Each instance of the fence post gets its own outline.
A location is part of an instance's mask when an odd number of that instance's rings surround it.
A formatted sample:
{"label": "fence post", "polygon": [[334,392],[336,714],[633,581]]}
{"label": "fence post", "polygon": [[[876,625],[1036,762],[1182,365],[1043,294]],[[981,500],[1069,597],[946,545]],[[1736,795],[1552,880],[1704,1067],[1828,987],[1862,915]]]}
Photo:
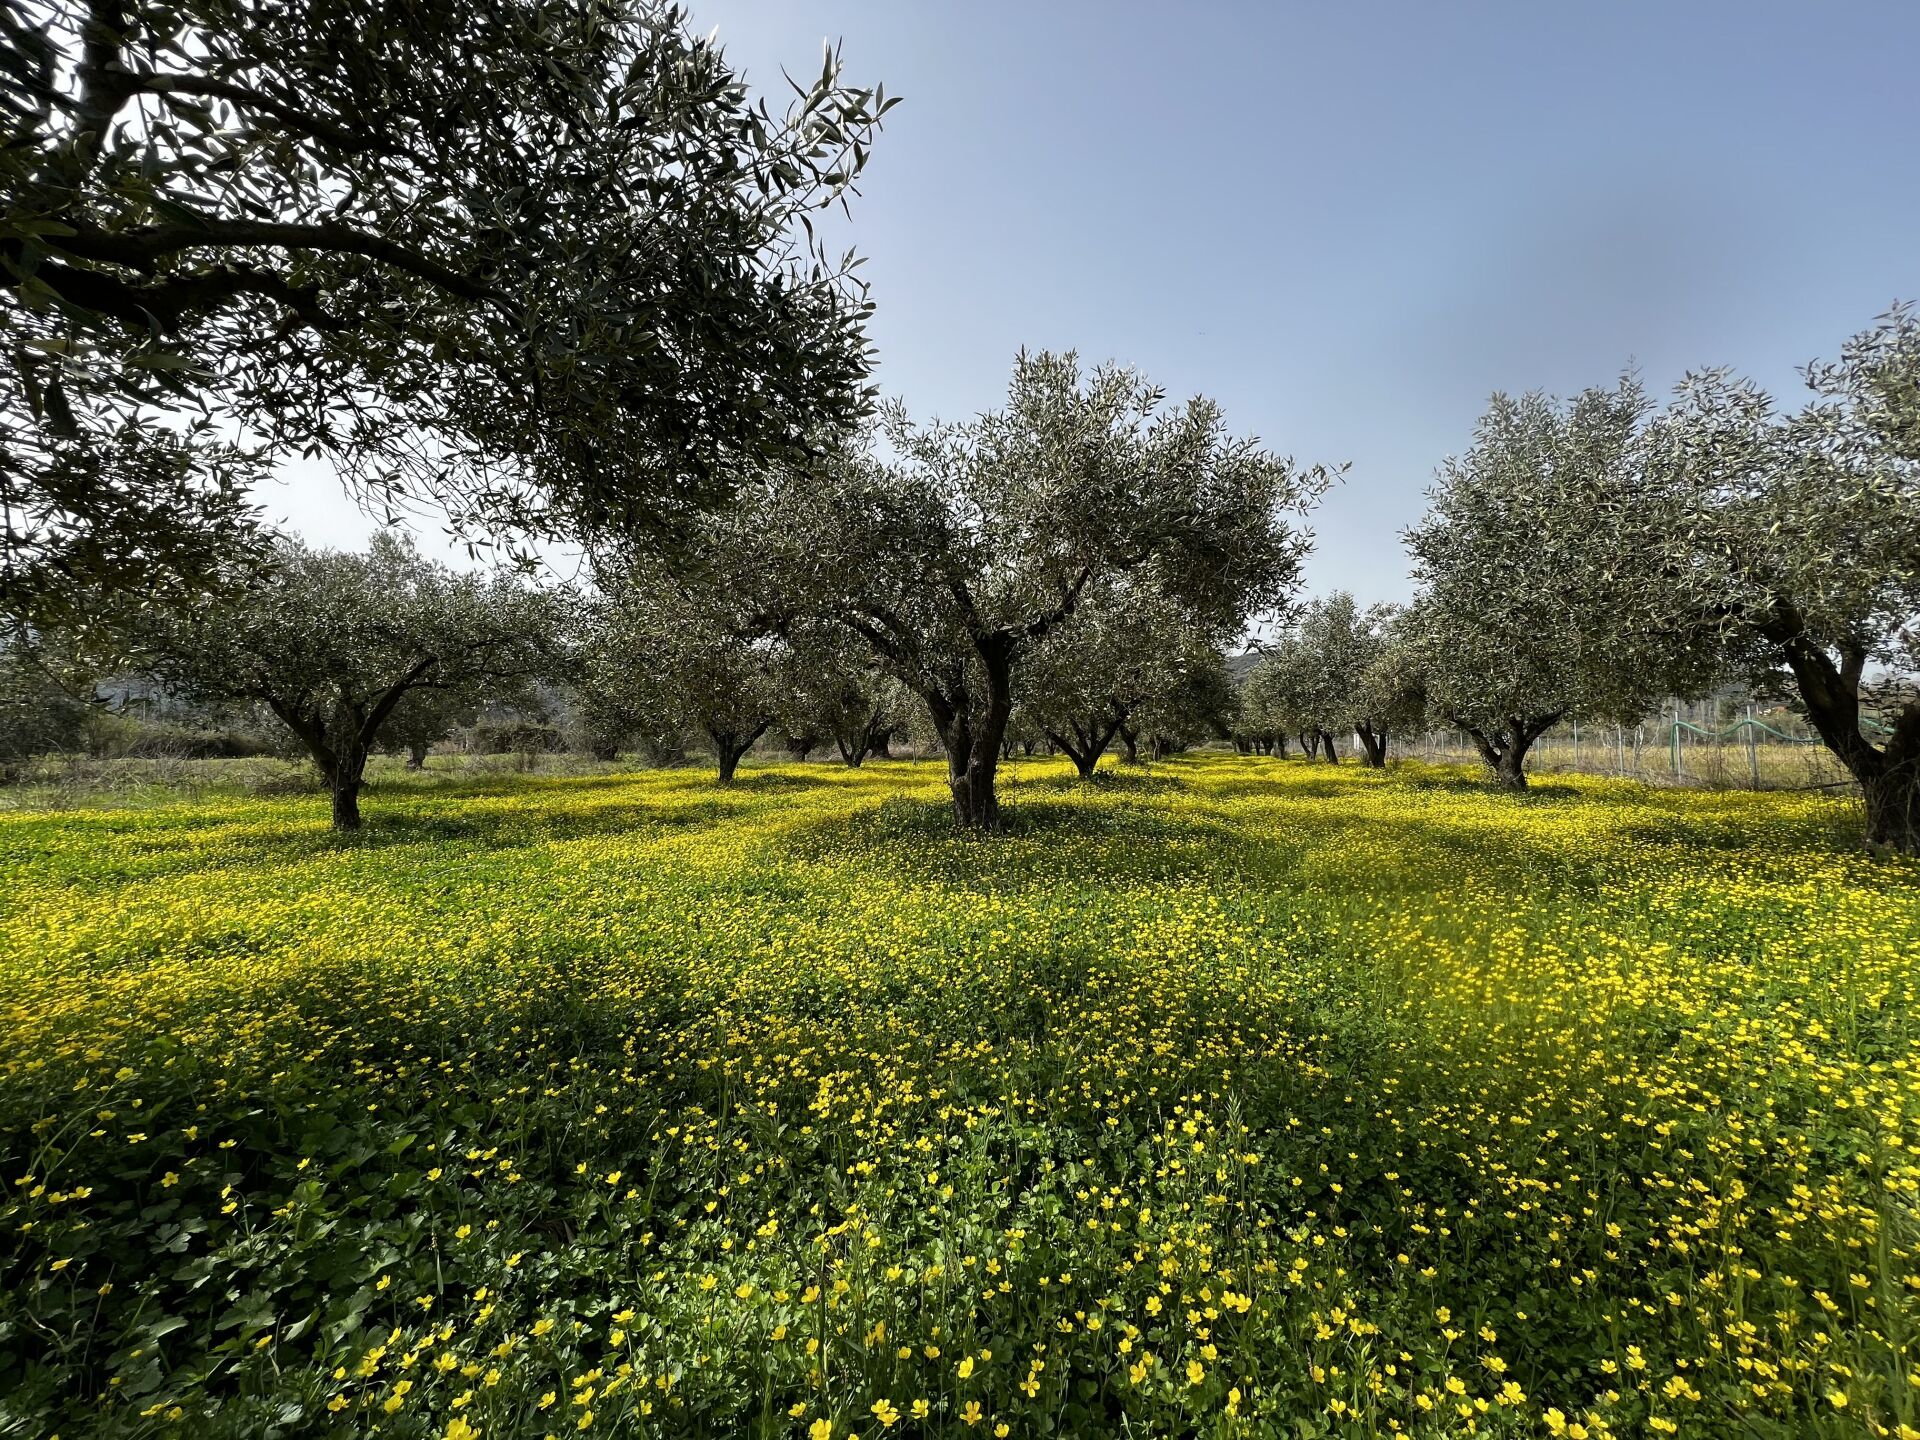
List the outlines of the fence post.
{"label": "fence post", "polygon": [[1755,727],[1755,717],[1753,704],[1749,702],[1746,708],[1746,746],[1749,765],[1751,788],[1758,790],[1760,786],[1760,774],[1757,756],[1757,739]]}
{"label": "fence post", "polygon": [[1678,783],[1682,772],[1680,713],[1680,702],[1675,697],[1671,702],[1670,766],[1672,778]]}

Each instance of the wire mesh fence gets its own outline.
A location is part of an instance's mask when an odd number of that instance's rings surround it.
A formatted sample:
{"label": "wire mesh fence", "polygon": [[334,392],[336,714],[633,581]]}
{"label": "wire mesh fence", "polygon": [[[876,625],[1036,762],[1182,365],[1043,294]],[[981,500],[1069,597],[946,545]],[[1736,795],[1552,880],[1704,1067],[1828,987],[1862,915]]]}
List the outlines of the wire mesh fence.
{"label": "wire mesh fence", "polygon": [[[1760,714],[1750,705],[1730,717],[1712,702],[1700,704],[1670,703],[1665,712],[1634,725],[1563,725],[1543,736],[1530,750],[1527,769],[1534,773],[1583,773],[1624,777],[1651,783],[1723,788],[1845,791],[1854,784],[1844,767],[1799,717],[1778,710]],[[1444,763],[1480,763],[1471,741],[1457,732],[1439,731],[1413,738],[1406,751],[1422,759]]]}

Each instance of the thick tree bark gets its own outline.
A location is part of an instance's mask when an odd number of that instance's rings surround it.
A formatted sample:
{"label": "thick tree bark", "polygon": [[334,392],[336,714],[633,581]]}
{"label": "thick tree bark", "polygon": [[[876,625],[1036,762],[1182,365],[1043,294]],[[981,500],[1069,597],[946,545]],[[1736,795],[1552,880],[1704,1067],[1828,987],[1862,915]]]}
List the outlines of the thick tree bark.
{"label": "thick tree bark", "polygon": [[361,781],[357,778],[352,779],[336,778],[331,783],[331,825],[337,831],[353,831],[359,829],[362,822],[358,803]]}
{"label": "thick tree bark", "polygon": [[1383,730],[1377,731],[1370,725],[1364,723],[1356,727],[1356,734],[1361,743],[1364,763],[1370,768],[1385,768],[1389,734]]}
{"label": "thick tree bark", "polygon": [[358,800],[364,780],[364,771],[374,738],[405,694],[422,681],[438,662],[437,657],[427,656],[389,685],[369,707],[349,696],[343,695],[336,710],[334,728],[338,737],[330,746],[323,743],[315,752],[317,756],[324,752],[331,760],[322,760],[322,769],[328,774],[333,795],[332,826],[337,831],[356,831],[361,825]]}
{"label": "thick tree bark", "polygon": [[1118,733],[1123,746],[1122,764],[1133,765],[1138,763],[1138,752],[1137,748],[1138,732],[1128,726],[1122,726]]}
{"label": "thick tree bark", "polygon": [[416,741],[409,744],[409,754],[407,764],[408,769],[416,771],[424,769],[430,746],[427,742]]}
{"label": "thick tree bark", "polygon": [[1869,741],[1863,728],[1860,694],[1867,658],[1864,648],[1854,647],[1841,651],[1837,660],[1806,636],[1795,612],[1784,612],[1776,634],[1812,727],[1861,787],[1866,814],[1866,843],[1871,850],[1920,855],[1920,699],[1910,700],[1894,717],[1892,732],[1883,747]]}
{"label": "thick tree bark", "polygon": [[1902,768],[1889,768],[1873,781],[1863,783],[1867,825],[1865,839],[1869,848],[1894,853],[1920,855],[1920,764],[1910,762]]}
{"label": "thick tree bark", "polygon": [[1301,732],[1297,738],[1304,756],[1309,762],[1317,759],[1318,745],[1318,736],[1311,732]]}
{"label": "thick tree bark", "polygon": [[864,738],[850,742],[843,737],[835,736],[835,743],[844,765],[850,768],[859,768],[866,757],[867,747]]}
{"label": "thick tree bark", "polygon": [[359,830],[362,822],[358,803],[367,759],[367,747],[356,738],[342,743],[338,749],[329,752],[330,763],[322,762],[331,795],[332,828],[339,832]]}
{"label": "thick tree bark", "polygon": [[1496,784],[1505,789],[1524,790],[1529,788],[1529,782],[1524,769],[1525,748],[1515,745],[1504,749],[1495,762],[1494,772]]}
{"label": "thick tree bark", "polygon": [[995,787],[998,765],[998,745],[983,745],[971,726],[962,725],[948,740],[949,786],[957,820],[963,828],[986,831],[998,828],[999,814]]}
{"label": "thick tree bark", "polygon": [[1001,747],[1011,715],[1012,646],[1006,637],[995,635],[977,643],[986,692],[986,705],[976,716],[969,696],[961,689],[950,696],[932,692],[925,696],[947,752],[950,790],[957,820],[963,828],[978,831],[997,830],[1000,821],[996,783]]}
{"label": "thick tree bark", "polygon": [[1456,718],[1451,720],[1473,740],[1499,788],[1513,790],[1527,790],[1528,780],[1524,766],[1526,756],[1532,744],[1566,714],[1564,708],[1544,715],[1509,717],[1497,728],[1489,730],[1465,723]]}
{"label": "thick tree bark", "polygon": [[768,727],[765,723],[747,735],[728,731],[708,732],[716,747],[719,784],[729,784],[733,782],[739,761],[747,753]]}
{"label": "thick tree bark", "polygon": [[303,743],[327,784],[331,799],[332,828],[341,832],[357,830],[361,824],[358,800],[363,783],[370,739],[398,700],[398,689],[384,698],[369,715],[356,705],[344,700],[334,713],[330,724],[326,711],[300,709],[279,696],[263,694],[261,698]]}
{"label": "thick tree bark", "polygon": [[1333,764],[1339,764],[1339,756],[1335,746],[1334,736],[1328,731],[1322,730],[1317,733],[1321,749],[1328,763]]}
{"label": "thick tree bark", "polygon": [[1054,732],[1051,736],[1053,744],[1071,760],[1081,781],[1091,780],[1101,754],[1089,745],[1075,743]]}
{"label": "thick tree bark", "polygon": [[1122,723],[1119,719],[1111,719],[1105,722],[1096,721],[1090,726],[1083,725],[1077,720],[1071,722],[1072,739],[1057,731],[1047,731],[1048,737],[1055,746],[1069,756],[1082,780],[1092,779],[1099,761],[1109,748]]}
{"label": "thick tree bark", "polygon": [[1288,744],[1287,737],[1283,733],[1276,736],[1272,748],[1272,753],[1282,760],[1288,758]]}

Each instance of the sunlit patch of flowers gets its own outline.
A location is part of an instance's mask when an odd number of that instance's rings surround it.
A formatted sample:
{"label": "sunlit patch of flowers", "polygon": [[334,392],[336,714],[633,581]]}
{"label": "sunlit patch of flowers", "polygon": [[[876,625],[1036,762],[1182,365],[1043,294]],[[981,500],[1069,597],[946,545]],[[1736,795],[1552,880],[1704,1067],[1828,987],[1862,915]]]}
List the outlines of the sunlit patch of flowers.
{"label": "sunlit patch of flowers", "polygon": [[379,1433],[460,1440],[529,1435],[1182,1435],[1919,1435],[1920,1197],[1920,867],[1853,854],[1844,804],[1814,797],[1687,794],[1575,779],[1518,799],[1418,766],[1382,775],[1265,759],[1200,757],[1084,788],[1049,764],[1016,766],[1010,835],[986,843],[952,833],[931,766],[767,768],[726,793],[683,771],[377,793],[362,837],[336,841],[304,799],[231,801],[148,811],[0,816],[0,1429],[140,1435]]}

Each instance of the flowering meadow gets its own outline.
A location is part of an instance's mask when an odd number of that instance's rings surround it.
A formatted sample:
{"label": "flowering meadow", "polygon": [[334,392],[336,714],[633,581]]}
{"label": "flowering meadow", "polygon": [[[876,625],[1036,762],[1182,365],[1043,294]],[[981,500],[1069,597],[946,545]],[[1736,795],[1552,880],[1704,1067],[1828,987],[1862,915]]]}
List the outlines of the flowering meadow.
{"label": "flowering meadow", "polygon": [[1199,756],[1081,786],[1058,762],[1014,765],[1006,836],[957,835],[935,765],[761,767],[725,790],[698,772],[391,782],[369,795],[367,830],[337,839],[312,797],[203,798],[135,809],[0,814],[0,1434],[82,1436],[1018,1436],[1920,1436],[1920,866],[1856,853],[1857,814],[1832,798],[1667,791],[1579,777],[1496,795],[1465,771]]}

